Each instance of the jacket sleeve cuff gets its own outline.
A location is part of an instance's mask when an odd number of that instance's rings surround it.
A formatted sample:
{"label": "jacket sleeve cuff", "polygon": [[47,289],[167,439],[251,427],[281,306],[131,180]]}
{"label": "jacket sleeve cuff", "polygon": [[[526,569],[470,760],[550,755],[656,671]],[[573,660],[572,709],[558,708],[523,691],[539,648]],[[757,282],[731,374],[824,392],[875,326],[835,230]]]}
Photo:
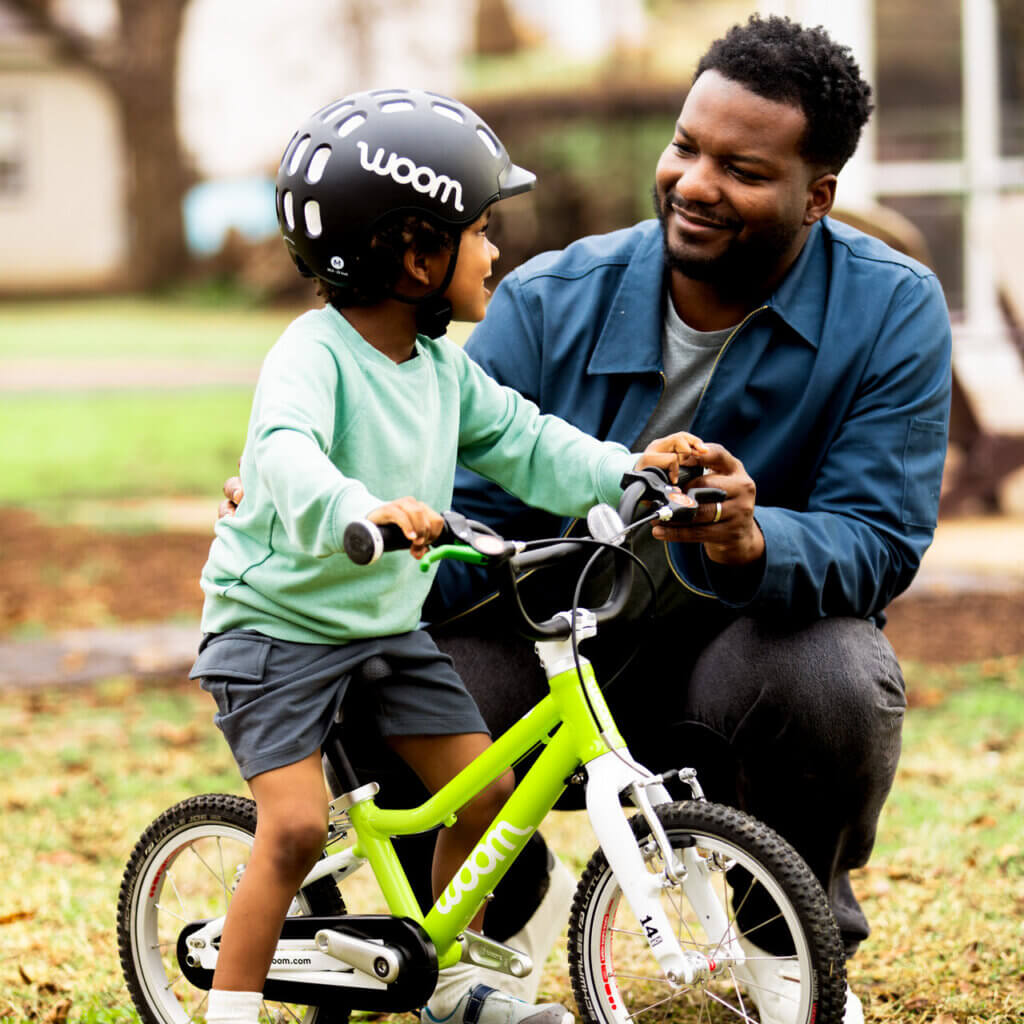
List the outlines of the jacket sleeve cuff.
{"label": "jacket sleeve cuff", "polygon": [[767,560],[763,553],[755,562],[742,565],[733,565],[717,563],[709,559],[702,548],[701,557],[706,577],[712,591],[727,607],[742,608],[752,603],[761,588],[765,577]]}

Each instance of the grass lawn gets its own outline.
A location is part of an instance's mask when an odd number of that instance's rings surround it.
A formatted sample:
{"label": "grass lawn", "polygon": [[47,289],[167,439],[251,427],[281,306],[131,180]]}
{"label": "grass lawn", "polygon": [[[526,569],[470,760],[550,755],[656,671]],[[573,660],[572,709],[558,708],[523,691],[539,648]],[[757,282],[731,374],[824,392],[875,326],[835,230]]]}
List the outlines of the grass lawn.
{"label": "grass lawn", "polygon": [[[67,500],[203,495],[215,506],[223,479],[235,471],[245,438],[253,387],[210,383],[203,376],[204,365],[234,363],[250,368],[253,382],[263,356],[295,314],[296,310],[264,310],[134,298],[104,298],[64,302],[0,304],[0,479],[0,504],[22,504],[49,510]],[[171,389],[157,386],[122,389],[116,386],[118,368],[150,361],[193,369],[196,383]],[[4,392],[4,368],[27,361],[43,368],[56,381],[52,390]],[[81,364],[106,367],[110,385],[101,390],[66,388]],[[449,335],[461,343],[469,333],[466,325],[455,324]]]}
{"label": "grass lawn", "polygon": [[[142,686],[129,679],[115,679],[87,691],[0,694],[0,860],[5,874],[0,896],[0,1021],[103,1022],[134,1019],[117,960],[114,932],[116,895],[123,864],[143,827],[169,804],[201,791],[242,792],[231,758],[212,725],[209,698],[186,685]],[[851,979],[863,998],[868,1021],[892,1024],[1017,1024],[1024,1019],[1024,971],[1021,924],[1024,913],[1024,843],[1019,816],[1024,800],[1024,663],[1017,659],[940,670],[908,665],[908,684],[916,705],[908,716],[901,770],[883,818],[875,857],[854,881],[875,931],[851,966]],[[571,868],[580,871],[595,846],[581,814],[560,814],[552,817],[544,831]],[[571,999],[561,950],[545,967],[541,991],[560,999]],[[382,1019],[412,1021],[407,1014]]]}
{"label": "grass lawn", "polygon": [[133,297],[106,297],[64,301],[8,302],[0,304],[0,366],[3,360],[131,359],[136,360],[180,358],[185,361],[260,361],[292,315],[291,311],[251,309],[232,301],[216,304]]}
{"label": "grass lawn", "polygon": [[244,442],[252,397],[250,390],[217,389],[208,391],[47,395],[5,395],[0,403],[0,435],[5,439],[0,454],[0,503],[44,506],[62,499],[140,497],[206,494],[215,507],[222,480],[236,470]]}

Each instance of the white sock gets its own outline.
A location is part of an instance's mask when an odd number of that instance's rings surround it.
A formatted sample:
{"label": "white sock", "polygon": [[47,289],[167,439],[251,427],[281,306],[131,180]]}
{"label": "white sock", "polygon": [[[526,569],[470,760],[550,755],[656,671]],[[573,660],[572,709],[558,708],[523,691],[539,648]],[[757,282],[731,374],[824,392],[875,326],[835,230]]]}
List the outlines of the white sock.
{"label": "white sock", "polygon": [[207,1024],[257,1024],[260,1006],[263,998],[262,992],[251,992],[214,989],[210,991],[205,1015]]}
{"label": "white sock", "polygon": [[[450,967],[439,971],[437,985],[427,1004],[428,1011],[437,1019],[448,1017],[454,1010],[459,1001],[471,987],[484,981],[483,969],[471,963],[460,962]],[[488,970],[487,974],[495,973]],[[491,987],[500,987],[492,984]]]}

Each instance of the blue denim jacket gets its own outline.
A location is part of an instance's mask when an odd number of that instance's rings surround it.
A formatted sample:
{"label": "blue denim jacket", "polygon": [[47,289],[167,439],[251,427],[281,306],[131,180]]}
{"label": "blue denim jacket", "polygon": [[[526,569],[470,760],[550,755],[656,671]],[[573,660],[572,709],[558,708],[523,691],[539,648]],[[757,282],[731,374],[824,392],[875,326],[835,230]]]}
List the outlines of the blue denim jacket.
{"label": "blue denim jacket", "polygon": [[[690,430],[705,440],[720,443],[741,460],[758,488],[755,515],[767,545],[759,580],[707,565],[700,545],[669,545],[680,587],[735,608],[802,621],[843,614],[884,621],[883,608],[910,583],[934,534],[946,445],[951,384],[951,332],[944,296],[933,272],[880,242],[830,218],[814,226],[797,262],[768,302],[747,316],[726,343],[705,386]],[[608,235],[584,238],[562,251],[536,256],[504,279],[465,350],[494,377],[591,434],[632,446],[658,403],[664,384],[661,349],[666,288],[660,226],[652,220]],[[494,485],[460,469],[456,482],[455,507],[511,536],[544,536],[565,529],[549,515],[529,510]],[[459,567],[439,578],[427,616],[467,607],[480,592],[481,580]]]}

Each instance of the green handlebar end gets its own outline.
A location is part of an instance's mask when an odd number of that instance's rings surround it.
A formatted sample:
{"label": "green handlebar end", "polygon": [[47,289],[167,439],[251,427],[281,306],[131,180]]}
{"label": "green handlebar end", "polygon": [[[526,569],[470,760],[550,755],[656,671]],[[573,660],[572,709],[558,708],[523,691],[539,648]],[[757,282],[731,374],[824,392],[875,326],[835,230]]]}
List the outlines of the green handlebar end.
{"label": "green handlebar end", "polygon": [[477,565],[486,565],[489,560],[488,556],[467,546],[459,545],[442,545],[428,551],[420,561],[420,572],[427,572],[434,563],[443,559],[448,558]]}

